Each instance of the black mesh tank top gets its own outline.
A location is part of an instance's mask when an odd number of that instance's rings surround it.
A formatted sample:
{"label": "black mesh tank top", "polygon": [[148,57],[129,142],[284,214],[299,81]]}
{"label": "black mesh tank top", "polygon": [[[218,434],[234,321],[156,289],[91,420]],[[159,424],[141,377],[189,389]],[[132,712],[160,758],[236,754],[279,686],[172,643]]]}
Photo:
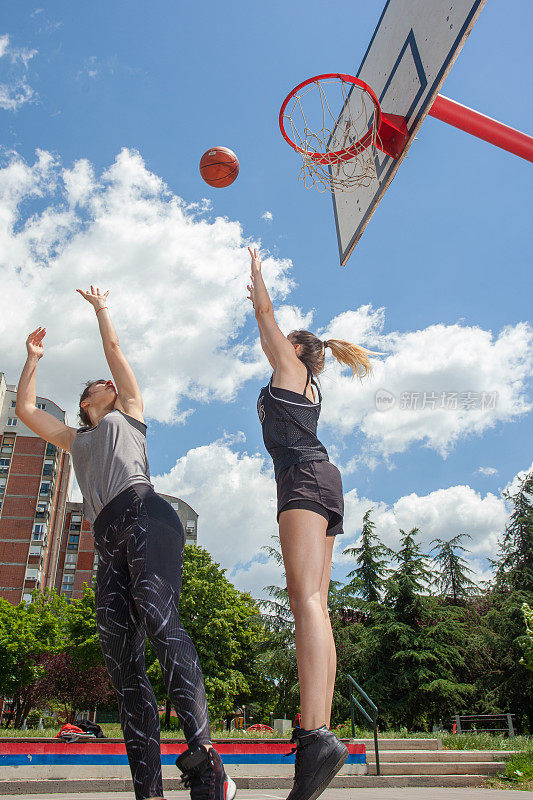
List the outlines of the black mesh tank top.
{"label": "black mesh tank top", "polygon": [[[321,393],[308,367],[307,380],[303,394],[272,386],[272,378],[267,386],[261,389],[257,405],[258,414],[262,427],[264,444],[273,460],[276,480],[283,470],[298,462],[329,460],[326,449],[317,437],[316,431],[321,405]],[[313,403],[304,395],[310,380],[318,393],[319,402]]]}

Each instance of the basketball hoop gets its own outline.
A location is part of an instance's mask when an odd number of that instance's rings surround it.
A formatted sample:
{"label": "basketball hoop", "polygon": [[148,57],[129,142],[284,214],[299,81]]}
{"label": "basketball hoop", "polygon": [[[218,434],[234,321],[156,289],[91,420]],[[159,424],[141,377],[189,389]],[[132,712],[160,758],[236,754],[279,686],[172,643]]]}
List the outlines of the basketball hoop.
{"label": "basketball hoop", "polygon": [[[354,76],[338,73],[329,73],[310,78],[296,86],[285,99],[279,113],[280,130],[285,140],[302,157],[302,169],[299,177],[306,187],[314,186],[320,191],[352,191],[360,187],[368,187],[376,175],[374,156],[376,148],[397,159],[409,138],[404,117],[384,113],[374,92],[366,83]],[[331,106],[342,111],[332,112]]]}

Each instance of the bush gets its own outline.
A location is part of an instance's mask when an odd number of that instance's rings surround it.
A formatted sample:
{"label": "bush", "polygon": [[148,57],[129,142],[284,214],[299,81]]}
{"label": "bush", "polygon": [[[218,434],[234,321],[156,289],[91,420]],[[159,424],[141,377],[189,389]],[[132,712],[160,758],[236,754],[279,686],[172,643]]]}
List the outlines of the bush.
{"label": "bush", "polygon": [[159,715],[160,717],[160,725],[162,733],[166,731],[175,732],[181,731],[180,723],[178,718],[174,716],[171,716],[170,719],[169,727],[167,728],[164,727],[165,715],[164,713]]}
{"label": "bush", "polygon": [[510,757],[505,766],[504,772],[499,776],[501,779],[510,781],[514,783],[521,784],[533,780],[533,752],[525,752],[517,753]]}

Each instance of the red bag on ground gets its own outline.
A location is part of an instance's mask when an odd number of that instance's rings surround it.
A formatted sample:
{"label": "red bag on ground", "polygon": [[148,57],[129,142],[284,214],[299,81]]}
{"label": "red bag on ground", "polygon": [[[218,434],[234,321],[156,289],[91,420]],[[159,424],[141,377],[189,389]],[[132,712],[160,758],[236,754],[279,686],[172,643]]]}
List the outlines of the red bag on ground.
{"label": "red bag on ground", "polygon": [[76,725],[68,724],[64,724],[55,738],[63,738],[72,737],[74,740],[79,735],[84,735],[84,731]]}

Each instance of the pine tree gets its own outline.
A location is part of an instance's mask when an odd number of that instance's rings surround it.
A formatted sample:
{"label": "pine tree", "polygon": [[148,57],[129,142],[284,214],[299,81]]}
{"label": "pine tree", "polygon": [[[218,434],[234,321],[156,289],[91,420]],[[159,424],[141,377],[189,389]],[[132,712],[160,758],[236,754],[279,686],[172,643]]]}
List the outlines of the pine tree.
{"label": "pine tree", "polygon": [[371,521],[370,516],[374,509],[370,509],[364,514],[362,530],[360,538],[361,542],[359,546],[347,548],[343,551],[344,555],[352,556],[356,559],[357,567],[348,573],[347,577],[353,580],[345,587],[369,602],[379,601],[383,593],[384,583],[388,570],[386,566],[393,552],[379,541],[378,536],[374,533],[375,523]]}
{"label": "pine tree", "polygon": [[415,618],[421,595],[427,585],[431,580],[431,573],[428,567],[427,558],[421,551],[421,545],[416,541],[416,537],[419,532],[419,528],[413,528],[408,534],[400,528],[400,537],[401,549],[393,556],[399,566],[386,581],[387,591],[386,602],[393,605],[396,611],[411,619]]}
{"label": "pine tree", "polygon": [[521,661],[523,654],[519,641],[527,633],[522,608],[524,603],[533,604],[533,472],[528,472],[519,481],[517,490],[504,492],[504,498],[513,504],[513,509],[500,543],[499,558],[493,562],[496,572],[492,586],[487,593],[485,619],[492,633],[495,668],[483,678],[485,692],[495,705],[501,709],[515,714],[518,729],[533,731],[533,676]]}
{"label": "pine tree", "polygon": [[472,538],[467,534],[462,533],[457,535],[448,541],[436,538],[431,542],[435,545],[430,552],[435,553],[434,558],[441,568],[440,574],[436,575],[434,581],[441,596],[449,598],[456,604],[470,595],[479,591],[476,583],[467,576],[473,572],[467,565],[461,554],[469,551],[461,545],[462,538]]}
{"label": "pine tree", "polygon": [[533,593],[533,470],[520,481],[517,491],[513,494],[509,491],[503,493],[504,498],[513,504],[513,510],[504,534],[500,543],[500,556],[495,565],[497,569],[496,576],[496,587],[502,591],[519,591]]}

